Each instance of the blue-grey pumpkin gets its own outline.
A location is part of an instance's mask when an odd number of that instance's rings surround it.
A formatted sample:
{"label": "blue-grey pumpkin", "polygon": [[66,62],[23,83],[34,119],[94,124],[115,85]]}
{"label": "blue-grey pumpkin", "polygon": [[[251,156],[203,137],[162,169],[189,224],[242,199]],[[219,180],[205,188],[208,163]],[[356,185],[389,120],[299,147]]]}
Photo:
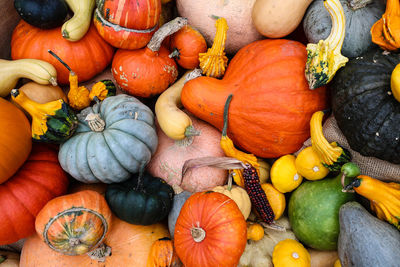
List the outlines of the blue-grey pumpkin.
{"label": "blue-grey pumpkin", "polygon": [[[345,37],[342,49],[342,54],[347,57],[353,58],[361,55],[376,45],[372,43],[371,38],[370,29],[375,22],[380,19],[385,10],[385,4],[380,0],[340,0],[344,11],[346,22]],[[304,17],[303,25],[305,34],[310,43],[318,43],[318,41],[326,39],[329,35],[332,27],[330,15],[324,6],[323,0],[315,0],[308,8]]]}
{"label": "blue-grey pumpkin", "polygon": [[158,145],[158,139],[155,128],[154,114],[148,107],[135,98],[121,93],[120,95],[108,97],[103,101],[83,110],[78,115],[79,124],[75,134],[67,141],[60,146],[59,157],[59,161],[63,169],[76,179],[85,183],[115,183],[125,181],[130,177],[132,173],[136,173],[149,162]]}

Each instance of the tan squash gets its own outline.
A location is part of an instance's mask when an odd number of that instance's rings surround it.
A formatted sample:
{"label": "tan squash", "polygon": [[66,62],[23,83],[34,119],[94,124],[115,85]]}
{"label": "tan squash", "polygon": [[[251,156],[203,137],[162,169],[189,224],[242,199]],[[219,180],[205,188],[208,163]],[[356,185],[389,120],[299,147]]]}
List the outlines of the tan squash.
{"label": "tan squash", "polygon": [[89,29],[91,21],[93,10],[95,6],[95,0],[66,0],[66,2],[70,8],[74,13],[73,17],[64,23],[61,29],[62,36],[66,39],[73,42],[79,41],[86,34]]}
{"label": "tan squash", "polygon": [[300,23],[308,7],[313,0],[287,0],[283,1],[269,0],[256,0],[252,10],[252,17],[253,23],[257,30],[264,36],[272,38],[278,38],[283,37],[293,32]]}

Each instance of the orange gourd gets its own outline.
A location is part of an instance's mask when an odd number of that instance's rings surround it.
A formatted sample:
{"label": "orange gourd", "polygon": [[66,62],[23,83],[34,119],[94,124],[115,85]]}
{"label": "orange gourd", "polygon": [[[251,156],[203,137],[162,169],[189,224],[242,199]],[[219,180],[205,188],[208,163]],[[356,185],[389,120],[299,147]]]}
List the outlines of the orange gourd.
{"label": "orange gourd", "polygon": [[0,97],[0,131],[2,136],[0,143],[0,185],[7,180],[16,173],[16,172],[27,159],[31,150],[32,145],[31,136],[30,124],[24,113],[11,103]]}
{"label": "orange gourd", "polygon": [[147,267],[177,267],[182,265],[176,253],[173,245],[173,241],[169,237],[165,237],[159,239],[152,244],[147,263]]}
{"label": "orange gourd", "polygon": [[247,239],[247,227],[246,222],[240,210],[233,200],[223,194],[216,192],[208,191],[196,193],[187,199],[181,210],[175,226],[174,237],[174,243],[176,251],[184,266],[189,267],[195,267],[200,266],[204,267],[227,266],[237,266],[240,258],[245,248]]}
{"label": "orange gourd", "polygon": [[208,122],[221,130],[223,125],[223,107],[229,94],[235,95],[230,108],[230,116],[228,128],[228,134],[237,146],[259,157],[268,158],[274,158],[297,151],[310,135],[309,121],[315,111],[325,109],[327,105],[326,90],[322,87],[312,91],[308,89],[308,84],[304,74],[307,54],[304,44],[294,41],[278,39],[256,41],[242,48],[232,59],[222,80],[208,77],[200,77],[187,82],[183,88],[181,96],[182,103],[186,109],[197,117]]}

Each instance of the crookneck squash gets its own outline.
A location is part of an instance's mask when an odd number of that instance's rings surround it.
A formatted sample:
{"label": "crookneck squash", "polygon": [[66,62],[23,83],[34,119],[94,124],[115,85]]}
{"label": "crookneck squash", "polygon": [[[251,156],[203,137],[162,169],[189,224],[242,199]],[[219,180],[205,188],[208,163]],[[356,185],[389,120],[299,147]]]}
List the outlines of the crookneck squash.
{"label": "crookneck squash", "polygon": [[182,91],[181,98],[183,106],[197,117],[208,122],[221,130],[223,126],[223,112],[225,101],[230,93],[234,95],[230,108],[228,132],[229,136],[237,146],[260,157],[270,158],[292,153],[298,150],[309,136],[309,120],[315,111],[326,108],[326,91],[324,87],[313,91],[309,90],[304,73],[307,54],[305,47],[297,41],[279,40],[263,40],[254,42],[242,48],[232,59],[222,80],[208,77],[199,77],[186,83]]}
{"label": "crookneck squash", "polygon": [[392,53],[388,54],[380,49],[374,49],[365,54],[361,57],[350,60],[347,64],[335,77],[331,85],[332,90],[333,112],[340,130],[344,134],[352,150],[358,151],[361,155],[379,158],[396,164],[400,164],[400,104],[395,98],[391,90],[391,74],[398,63],[400,63],[400,55]]}
{"label": "crookneck squash", "polygon": [[93,10],[95,6],[95,0],[65,0],[68,5],[73,12],[74,13],[72,17],[62,25],[61,32],[62,36],[69,41],[75,42],[80,40],[86,34],[90,27]]}
{"label": "crookneck squash", "polygon": [[103,182],[104,183],[116,183],[128,180],[132,173],[138,172],[141,167],[149,162],[152,155],[157,148],[158,140],[154,124],[154,116],[151,110],[135,98],[121,93],[120,95],[108,97],[103,101],[83,110],[77,115],[79,123],[75,134],[66,142],[61,145],[59,155],[59,160],[62,168],[78,180],[87,183]]}

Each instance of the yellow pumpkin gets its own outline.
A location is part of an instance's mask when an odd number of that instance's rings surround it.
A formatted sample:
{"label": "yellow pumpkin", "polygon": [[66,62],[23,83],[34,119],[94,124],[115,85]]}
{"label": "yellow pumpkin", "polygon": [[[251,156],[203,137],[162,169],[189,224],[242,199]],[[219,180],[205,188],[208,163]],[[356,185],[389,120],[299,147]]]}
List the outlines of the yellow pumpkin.
{"label": "yellow pumpkin", "polygon": [[297,171],[295,164],[295,156],[288,154],[281,157],[274,162],[271,168],[270,177],[271,177],[271,181],[275,188],[282,193],[291,192],[301,184],[303,178]]}
{"label": "yellow pumpkin", "polygon": [[233,185],[230,187],[229,183],[228,185],[222,186],[218,186],[213,188],[212,191],[221,193],[227,196],[232,199],[236,203],[243,215],[245,219],[246,221],[251,211],[251,202],[249,196],[246,191],[246,190],[239,186]]}
{"label": "yellow pumpkin", "polygon": [[309,252],[305,249],[303,245],[297,241],[292,239],[286,239],[279,242],[274,248],[272,255],[272,260],[274,267],[307,267],[311,266],[310,261],[310,256]]}
{"label": "yellow pumpkin", "polygon": [[296,158],[295,162],[295,166],[297,170],[297,172],[305,178],[309,180],[319,180],[327,176],[330,170],[324,166],[321,159],[311,146],[309,146],[301,151]]}
{"label": "yellow pumpkin", "polygon": [[247,223],[247,239],[250,240],[257,241],[261,240],[264,236],[264,229],[260,224],[256,223]]}
{"label": "yellow pumpkin", "polygon": [[279,219],[282,215],[286,207],[286,202],[285,195],[277,190],[272,184],[266,183],[265,184],[261,184],[261,186],[265,193],[273,211],[275,216],[275,220]]}

